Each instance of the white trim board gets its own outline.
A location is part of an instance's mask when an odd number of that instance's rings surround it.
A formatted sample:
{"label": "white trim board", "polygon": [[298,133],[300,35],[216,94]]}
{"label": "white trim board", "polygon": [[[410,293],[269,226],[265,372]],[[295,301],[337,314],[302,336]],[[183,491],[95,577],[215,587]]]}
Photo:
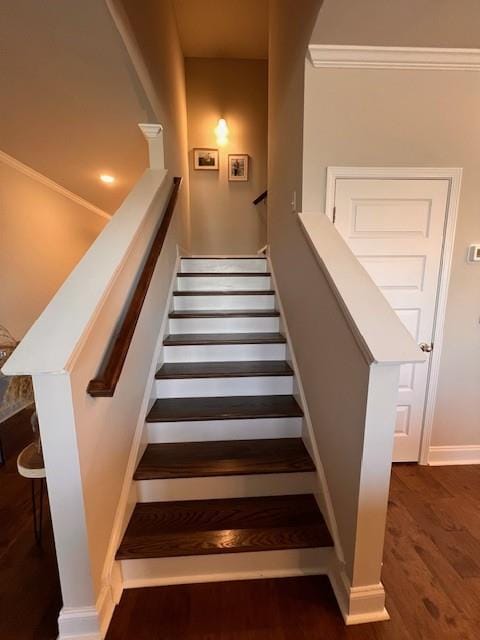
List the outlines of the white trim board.
{"label": "white trim board", "polygon": [[327,167],[327,174],[325,208],[326,215],[333,221],[333,213],[335,198],[335,184],[337,179],[436,179],[449,180],[450,184],[448,197],[444,239],[440,271],[433,339],[435,347],[431,355],[425,405],[422,437],[419,455],[419,463],[424,465],[429,464],[430,454],[430,445],[432,434],[444,331],[445,316],[453,252],[463,170],[459,168],[397,167]]}
{"label": "white trim board", "polygon": [[428,454],[428,463],[430,466],[453,465],[467,465],[480,464],[480,445],[466,445],[464,446],[430,446]]}
{"label": "white trim board", "polygon": [[480,49],[445,48],[405,47],[371,46],[367,45],[328,45],[310,44],[309,49],[309,57],[314,67],[319,68],[392,69],[441,70],[474,71],[480,71]]}
{"label": "white trim board", "polygon": [[0,150],[0,161],[19,172],[40,183],[90,211],[100,216],[109,220],[111,219],[111,215],[84,199],[55,182],[49,178],[17,160],[6,153]]}

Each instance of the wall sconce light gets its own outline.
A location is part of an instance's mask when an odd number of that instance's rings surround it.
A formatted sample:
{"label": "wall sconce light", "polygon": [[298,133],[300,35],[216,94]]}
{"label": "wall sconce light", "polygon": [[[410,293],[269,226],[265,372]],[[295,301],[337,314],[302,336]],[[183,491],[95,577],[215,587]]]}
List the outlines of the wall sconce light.
{"label": "wall sconce light", "polygon": [[222,146],[228,143],[229,129],[226,121],[224,118],[220,118],[217,125],[215,129],[216,140],[218,145]]}

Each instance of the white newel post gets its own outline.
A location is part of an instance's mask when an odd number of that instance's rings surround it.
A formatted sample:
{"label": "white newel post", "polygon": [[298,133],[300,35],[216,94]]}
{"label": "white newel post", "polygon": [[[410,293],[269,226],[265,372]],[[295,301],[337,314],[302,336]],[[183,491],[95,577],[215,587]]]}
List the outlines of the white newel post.
{"label": "white newel post", "polygon": [[152,124],[140,123],[139,126],[148,143],[150,167],[152,169],[165,169],[164,141],[163,136],[163,128],[161,124]]}
{"label": "white newel post", "polygon": [[66,372],[33,375],[36,408],[38,414],[46,469],[50,508],[54,533],[63,604],[59,617],[59,640],[82,637],[86,640],[101,640],[100,625],[90,565],[86,517],[79,456],[70,374]]}

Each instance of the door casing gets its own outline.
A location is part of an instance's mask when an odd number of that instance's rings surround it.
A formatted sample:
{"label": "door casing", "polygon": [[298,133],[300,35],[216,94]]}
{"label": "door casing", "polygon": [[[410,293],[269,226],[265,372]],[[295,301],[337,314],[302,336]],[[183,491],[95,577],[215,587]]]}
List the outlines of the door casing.
{"label": "door casing", "polygon": [[325,213],[333,222],[336,184],[336,179],[427,179],[432,180],[436,179],[449,181],[449,185],[443,243],[437,294],[433,335],[434,347],[430,361],[428,374],[422,433],[419,457],[419,463],[425,465],[429,464],[429,456],[434,417],[444,331],[445,316],[458,212],[462,177],[462,168],[389,167],[335,167],[327,167]]}

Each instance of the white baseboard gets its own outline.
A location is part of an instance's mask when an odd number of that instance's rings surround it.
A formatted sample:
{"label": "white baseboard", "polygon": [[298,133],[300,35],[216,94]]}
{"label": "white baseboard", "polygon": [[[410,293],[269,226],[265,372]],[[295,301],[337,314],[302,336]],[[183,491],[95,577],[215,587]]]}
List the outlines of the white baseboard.
{"label": "white baseboard", "polygon": [[272,578],[296,577],[314,575],[326,575],[331,561],[332,551],[331,547],[317,548],[249,552],[226,554],[217,554],[198,556],[135,559],[121,561],[125,589],[209,582],[218,582]]}
{"label": "white baseboard", "polygon": [[352,587],[349,580],[344,571],[342,563],[335,557],[330,566],[328,572],[328,576],[342,615],[346,625],[352,625],[382,621],[389,620],[390,617],[385,607],[385,592],[382,583],[358,587]]}
{"label": "white baseboard", "polygon": [[98,613],[96,607],[68,608],[63,607],[60,612],[58,620],[59,632],[58,640],[102,640]]}
{"label": "white baseboard", "polygon": [[464,446],[433,446],[429,447],[428,465],[432,466],[451,465],[463,465],[480,464],[480,445],[466,445]]}

